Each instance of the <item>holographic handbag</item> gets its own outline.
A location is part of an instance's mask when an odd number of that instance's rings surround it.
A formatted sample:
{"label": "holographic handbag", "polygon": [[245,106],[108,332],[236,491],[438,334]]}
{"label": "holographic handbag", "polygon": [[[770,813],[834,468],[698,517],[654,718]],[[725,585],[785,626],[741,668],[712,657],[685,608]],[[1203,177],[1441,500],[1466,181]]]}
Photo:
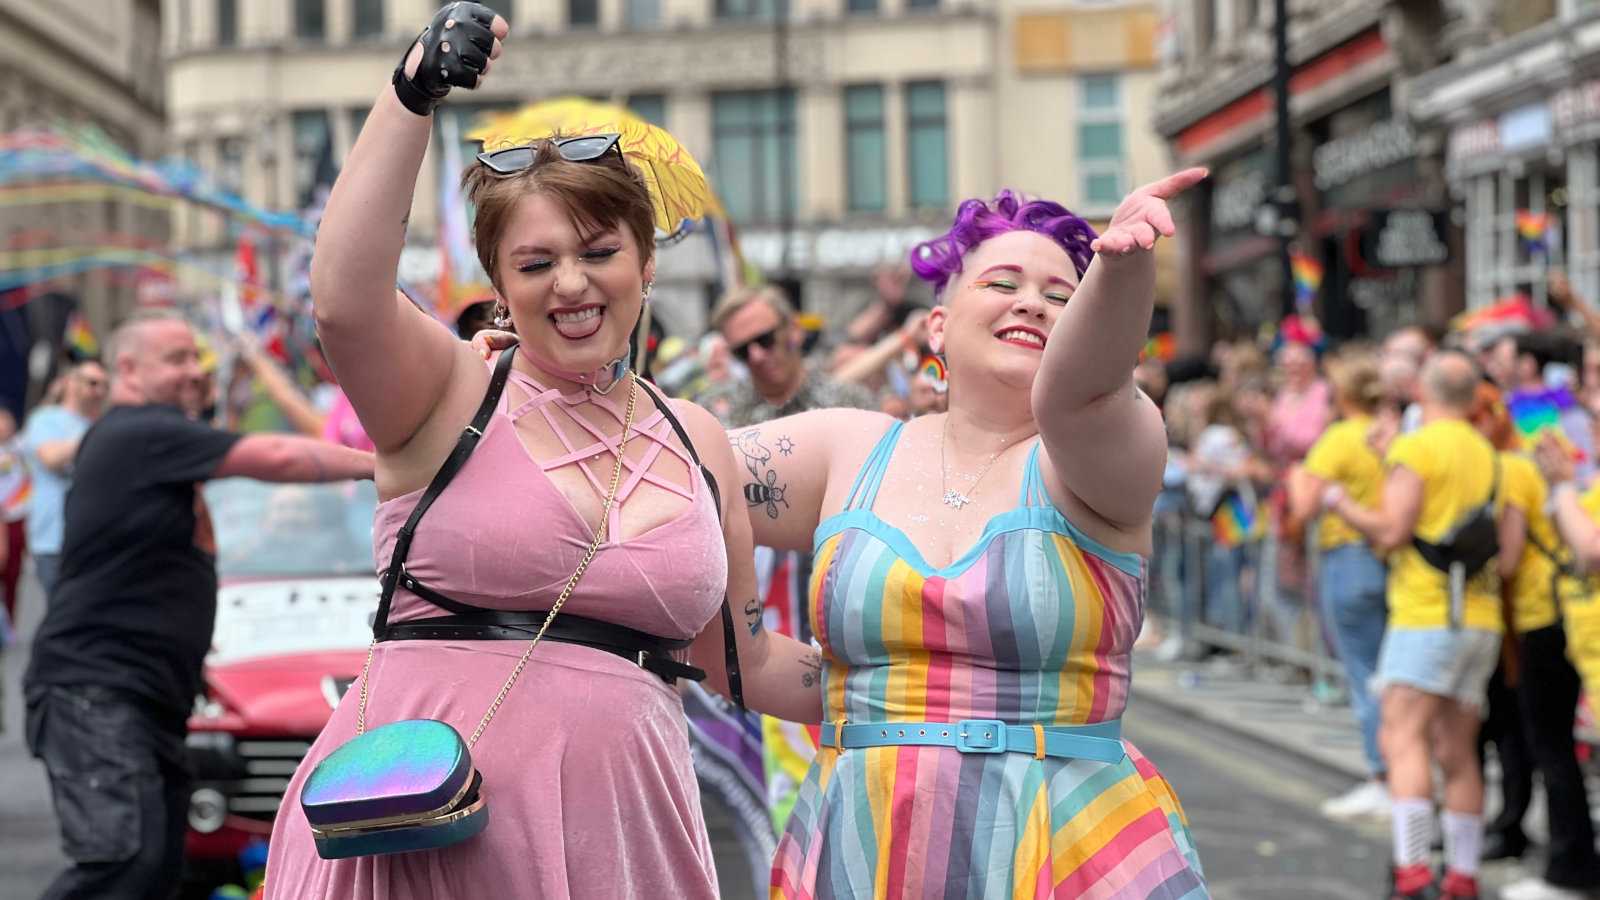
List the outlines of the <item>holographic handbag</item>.
{"label": "holographic handbag", "polygon": [[[360,681],[357,734],[318,763],[301,789],[300,803],[312,830],[317,852],[324,860],[437,849],[469,839],[487,827],[488,810],[480,773],[474,768],[471,752],[605,539],[610,512],[620,480],[622,461],[634,415],[638,382],[630,375],[630,390],[610,488],[604,500],[599,525],[587,551],[469,739],[464,740],[451,724],[433,719],[401,720],[366,731],[367,684],[376,640],[370,647]],[[385,573],[377,623],[384,622],[417,520],[462,466],[485,429],[509,374],[511,351],[501,355],[482,406],[400,531],[390,568]]]}

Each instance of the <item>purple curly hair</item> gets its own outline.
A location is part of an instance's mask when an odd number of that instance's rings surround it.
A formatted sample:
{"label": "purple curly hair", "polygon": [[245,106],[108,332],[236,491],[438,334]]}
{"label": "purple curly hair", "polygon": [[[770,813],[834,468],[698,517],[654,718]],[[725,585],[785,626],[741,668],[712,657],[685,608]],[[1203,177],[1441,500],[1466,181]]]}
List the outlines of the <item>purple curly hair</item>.
{"label": "purple curly hair", "polygon": [[1093,256],[1090,243],[1098,236],[1089,224],[1058,203],[1046,200],[1025,201],[1021,194],[1003,188],[990,205],[981,199],[969,199],[960,204],[952,226],[946,234],[915,246],[910,253],[910,265],[917,276],[933,286],[936,297],[941,296],[950,279],[962,271],[964,254],[988,239],[1008,232],[1022,230],[1033,231],[1051,238],[1069,255],[1079,278],[1083,276]]}

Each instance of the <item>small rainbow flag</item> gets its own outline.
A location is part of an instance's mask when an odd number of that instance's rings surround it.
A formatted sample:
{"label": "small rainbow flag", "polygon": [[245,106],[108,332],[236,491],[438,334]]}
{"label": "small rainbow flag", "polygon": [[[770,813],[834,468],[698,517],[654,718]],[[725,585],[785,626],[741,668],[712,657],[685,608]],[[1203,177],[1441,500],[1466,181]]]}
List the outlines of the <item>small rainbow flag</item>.
{"label": "small rainbow flag", "polygon": [[927,379],[938,392],[947,389],[947,371],[945,363],[941,356],[933,355],[928,355],[923,357],[918,367],[917,374]]}
{"label": "small rainbow flag", "polygon": [[1526,446],[1531,447],[1539,441],[1544,433],[1554,434],[1559,442],[1577,459],[1581,460],[1584,454],[1569,438],[1561,421],[1564,412],[1577,407],[1578,402],[1568,389],[1560,388],[1534,392],[1520,392],[1511,396],[1507,406],[1516,429]]}
{"label": "small rainbow flag", "polygon": [[1165,362],[1169,362],[1175,357],[1175,336],[1170,332],[1163,332],[1149,337],[1141,355],[1141,359],[1155,359]]}
{"label": "small rainbow flag", "polygon": [[1320,262],[1304,254],[1296,252],[1291,254],[1291,274],[1294,282],[1297,302],[1302,305],[1308,305],[1314,300],[1323,280],[1324,270]]}
{"label": "small rainbow flag", "polygon": [[96,357],[99,353],[99,343],[80,312],[73,312],[69,318],[64,337],[64,343],[71,356],[79,360]]}
{"label": "small rainbow flag", "polygon": [[1265,517],[1237,492],[1231,492],[1212,516],[1213,536],[1215,542],[1223,547],[1232,548],[1265,535]]}
{"label": "small rainbow flag", "polygon": [[1544,213],[1537,213],[1526,210],[1518,210],[1515,214],[1515,227],[1526,249],[1530,252],[1543,252],[1546,248],[1546,236],[1549,225],[1549,216]]}

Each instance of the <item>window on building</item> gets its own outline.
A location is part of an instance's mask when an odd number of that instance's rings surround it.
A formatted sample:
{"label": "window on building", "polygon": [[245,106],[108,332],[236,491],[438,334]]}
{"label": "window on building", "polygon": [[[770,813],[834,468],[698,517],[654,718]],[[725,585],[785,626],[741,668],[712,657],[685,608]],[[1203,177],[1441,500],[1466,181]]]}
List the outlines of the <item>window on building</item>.
{"label": "window on building", "polygon": [[849,0],[847,8],[848,12],[854,14],[869,14],[879,12],[879,0]]}
{"label": "window on building", "polygon": [[626,103],[627,108],[646,121],[658,126],[665,127],[666,123],[666,95],[659,93],[638,93],[628,96]]}
{"label": "window on building", "polygon": [[353,0],[352,21],[352,35],[358,39],[381,37],[385,30],[385,12],[383,0]]}
{"label": "window on building", "polygon": [[225,190],[237,196],[243,194],[244,182],[244,163],[245,143],[242,137],[227,137],[218,140],[217,184]]}
{"label": "window on building", "polygon": [[738,91],[713,93],[712,101],[714,170],[716,183],[732,217],[738,221],[775,221],[796,209],[795,105],[793,91]]}
{"label": "window on building", "polygon": [[870,212],[883,212],[887,205],[887,157],[884,92],[881,85],[855,85],[845,89],[845,118],[847,173],[847,206],[851,211]]}
{"label": "window on building", "polygon": [[1193,29],[1195,37],[1195,50],[1200,56],[1208,53],[1214,44],[1216,36],[1216,0],[1193,0]]}
{"label": "window on building", "polygon": [[640,29],[656,27],[660,24],[661,14],[661,0],[626,0],[624,11],[626,25],[633,29]]}
{"label": "window on building", "polygon": [[596,27],[599,22],[599,0],[567,0],[568,24],[572,27]]}
{"label": "window on building", "polygon": [[215,10],[216,14],[216,42],[218,46],[235,46],[238,42],[237,0],[216,0]]}
{"label": "window on building", "polygon": [[788,0],[716,0],[715,8],[717,19],[772,19],[781,14],[787,15]]}
{"label": "window on building", "polygon": [[349,117],[349,133],[352,144],[358,139],[370,111],[370,107],[364,106],[358,106],[350,110]]}
{"label": "window on building", "polygon": [[906,0],[906,8],[912,10],[935,9],[940,5],[941,0]]}
{"label": "window on building", "polygon": [[1088,75],[1079,78],[1078,129],[1078,158],[1076,167],[1081,179],[1081,201],[1086,210],[1110,211],[1121,201],[1125,187],[1124,117],[1118,77],[1114,75]]}
{"label": "window on building", "polygon": [[907,128],[907,141],[910,205],[915,208],[944,208],[949,202],[948,146],[945,85],[941,82],[914,82],[906,86]]}
{"label": "window on building", "polygon": [[319,187],[331,185],[337,172],[333,149],[331,126],[327,112],[322,110],[295,111],[291,117],[294,151],[294,179],[297,207],[303,209],[311,205]]}
{"label": "window on building", "polygon": [[301,40],[314,41],[321,41],[325,39],[326,32],[325,9],[325,0],[295,0],[294,11],[295,36]]}

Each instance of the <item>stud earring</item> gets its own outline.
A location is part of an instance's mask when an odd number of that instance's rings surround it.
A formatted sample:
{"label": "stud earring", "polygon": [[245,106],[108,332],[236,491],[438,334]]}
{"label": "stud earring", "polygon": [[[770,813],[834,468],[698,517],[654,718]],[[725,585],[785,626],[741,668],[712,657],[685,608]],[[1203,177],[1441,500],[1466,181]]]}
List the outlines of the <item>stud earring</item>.
{"label": "stud earring", "polygon": [[503,304],[497,303],[494,309],[493,325],[498,329],[504,330],[509,329],[512,323],[508,308]]}
{"label": "stud earring", "polygon": [[648,303],[653,287],[653,280],[645,283],[642,293],[643,300]]}

